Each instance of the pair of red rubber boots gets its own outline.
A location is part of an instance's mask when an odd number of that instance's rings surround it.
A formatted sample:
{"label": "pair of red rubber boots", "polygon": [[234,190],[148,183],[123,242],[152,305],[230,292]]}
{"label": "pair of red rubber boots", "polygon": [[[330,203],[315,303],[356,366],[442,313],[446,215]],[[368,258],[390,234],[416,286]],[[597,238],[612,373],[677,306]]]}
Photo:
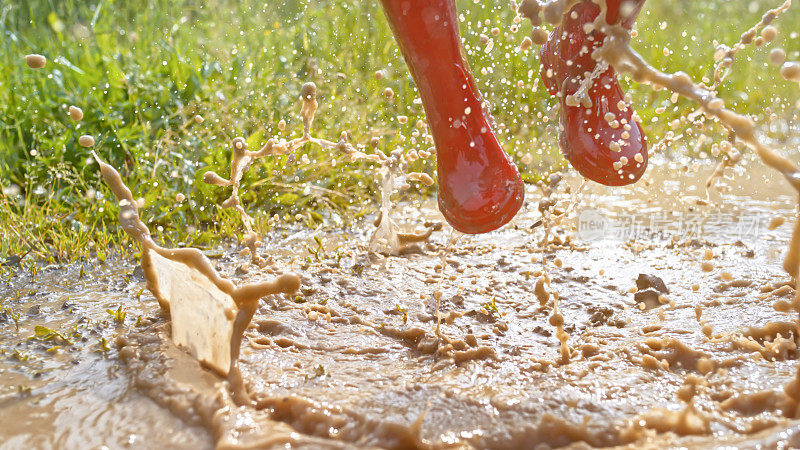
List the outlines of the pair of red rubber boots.
{"label": "pair of red rubber boots", "polygon": [[[483,101],[462,53],[454,0],[381,0],[386,15],[419,91],[437,151],[438,193],[439,208],[448,222],[459,231],[472,234],[483,233],[499,228],[514,217],[524,201],[524,186],[516,166],[504,151],[493,131],[493,121]],[[591,57],[591,52],[602,44],[604,36],[596,31],[585,32],[584,25],[593,22],[600,13],[600,8],[589,0],[576,4],[566,15],[564,22],[553,30],[541,51],[541,74],[550,94],[559,96],[561,107],[560,142],[563,154],[584,177],[608,185],[632,184],[642,176],[647,164],[647,149],[641,126],[633,120],[634,110],[627,104],[612,67],[595,74],[598,62]],[[645,0],[625,0],[625,17],[620,17],[622,0],[607,0],[607,22],[631,27]],[[577,93],[588,75],[593,78],[583,103],[573,107],[567,99]]]}

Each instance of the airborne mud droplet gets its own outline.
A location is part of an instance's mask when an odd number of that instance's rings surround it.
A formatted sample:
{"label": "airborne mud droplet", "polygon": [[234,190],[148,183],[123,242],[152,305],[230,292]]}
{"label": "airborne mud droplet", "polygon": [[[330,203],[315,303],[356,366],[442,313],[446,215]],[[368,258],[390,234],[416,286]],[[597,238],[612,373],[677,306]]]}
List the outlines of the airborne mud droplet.
{"label": "airborne mud droplet", "polygon": [[43,55],[35,54],[29,54],[25,56],[26,65],[33,69],[40,69],[45,67],[47,60]]}
{"label": "airborne mud droplet", "polygon": [[70,118],[74,121],[81,121],[83,118],[83,111],[79,108],[75,106],[70,106],[68,111]]}
{"label": "airborne mud droplet", "polygon": [[89,135],[83,135],[79,137],[78,141],[79,145],[80,145],[84,147],[90,147],[94,146],[95,142],[95,140],[93,136]]}

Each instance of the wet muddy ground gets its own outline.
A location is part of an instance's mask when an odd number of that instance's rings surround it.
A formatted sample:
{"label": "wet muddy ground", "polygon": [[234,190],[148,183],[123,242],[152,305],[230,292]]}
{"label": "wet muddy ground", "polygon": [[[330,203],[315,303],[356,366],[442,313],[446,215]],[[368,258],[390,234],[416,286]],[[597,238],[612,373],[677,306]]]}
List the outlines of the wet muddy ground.
{"label": "wet muddy ground", "polygon": [[[149,294],[141,293],[143,279],[135,275],[129,264],[110,264],[92,268],[87,263],[82,277],[80,265],[44,267],[32,276],[30,271],[17,267],[4,268],[13,280],[10,285],[3,283],[3,311],[0,315],[0,356],[0,413],[5,419],[0,422],[0,448],[77,448],[174,446],[178,448],[201,448],[210,446],[210,436],[205,429],[188,425],[137,391],[119,360],[114,340],[116,336],[151,320],[159,313]],[[116,313],[121,305],[126,314],[122,325],[109,311]]]}
{"label": "wet muddy ground", "polygon": [[[236,407],[221,381],[169,341],[167,325],[138,270],[126,262],[87,267],[82,277],[78,265],[42,268],[33,276],[28,269],[6,268],[10,281],[2,285],[0,415],[19,419],[0,423],[0,447],[141,447],[282,446],[287,443],[310,448],[369,447],[398,448],[421,447],[531,448],[634,445],[798,445],[798,422],[783,417],[792,406],[782,392],[797,371],[797,314],[787,310],[795,290],[781,265],[794,221],[795,197],[785,181],[757,166],[728,170],[733,179],[721,179],[706,200],[705,180],[714,167],[693,160],[655,161],[643,181],[632,187],[610,189],[591,183],[581,191],[570,218],[546,235],[537,206],[541,190],[529,185],[528,205],[512,224],[493,234],[463,237],[446,252],[451,234],[447,227],[405,255],[388,257],[366,251],[371,228],[330,232],[279,230],[263,238],[262,256],[272,263],[249,272],[237,269],[248,260],[232,247],[213,260],[221,272],[237,281],[257,280],[289,269],[301,275],[304,284],[297,295],[265,298],[244,338],[240,367],[252,404]],[[408,229],[439,217],[431,203],[401,205],[397,220]],[[581,180],[568,177],[556,195],[558,210],[572,203],[562,187],[577,191]],[[557,340],[553,310],[556,297],[567,338],[565,347]],[[537,292],[537,281],[549,276],[548,296]],[[323,249],[316,252],[315,234],[322,239]],[[440,297],[438,336],[435,298]]]}

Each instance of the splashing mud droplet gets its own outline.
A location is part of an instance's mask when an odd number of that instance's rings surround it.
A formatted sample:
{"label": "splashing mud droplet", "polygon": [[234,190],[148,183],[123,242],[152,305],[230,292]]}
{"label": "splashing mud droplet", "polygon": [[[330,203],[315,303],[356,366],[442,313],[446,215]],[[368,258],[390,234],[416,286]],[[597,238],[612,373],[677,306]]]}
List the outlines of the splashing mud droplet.
{"label": "splashing mud droplet", "polygon": [[25,56],[25,61],[28,66],[33,69],[40,69],[45,67],[47,60],[45,56],[38,54],[29,54]]}
{"label": "splashing mud droplet", "polygon": [[91,147],[95,145],[95,140],[93,136],[89,135],[83,135],[79,137],[78,141],[79,145],[83,146],[84,147]]}
{"label": "splashing mud droplet", "polygon": [[781,76],[788,81],[800,82],[800,62],[790,61],[791,62],[786,62],[781,66],[780,71]]}
{"label": "splashing mud droplet", "polygon": [[83,118],[83,111],[78,107],[74,106],[70,106],[68,111],[70,118],[74,121],[81,121]]}
{"label": "splashing mud droplet", "polygon": [[[154,295],[162,308],[170,313],[172,324],[172,337],[176,344],[186,347],[200,361],[222,374],[233,376],[239,375],[235,368],[243,334],[249,323],[261,298],[271,294],[295,292],[300,286],[300,278],[293,274],[284,274],[272,281],[262,282],[239,286],[219,275],[210,262],[199,250],[192,248],[171,249],[159,246],[153,241],[146,225],[140,220],[136,203],[129,188],[124,184],[118,172],[94,154],[105,182],[119,202],[119,222],[125,232],[141,246],[143,254],[141,263],[147,282],[147,287]],[[205,301],[201,308],[197,308],[199,300]]]}

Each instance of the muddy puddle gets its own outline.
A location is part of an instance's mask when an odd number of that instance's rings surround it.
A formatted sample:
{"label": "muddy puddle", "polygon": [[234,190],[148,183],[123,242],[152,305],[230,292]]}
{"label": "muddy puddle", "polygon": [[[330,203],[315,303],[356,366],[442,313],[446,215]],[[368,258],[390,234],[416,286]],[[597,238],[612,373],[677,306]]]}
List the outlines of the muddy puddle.
{"label": "muddy puddle", "polygon": [[0,421],[0,448],[90,448],[151,447],[202,448],[211,447],[210,434],[204,429],[184,422],[159,406],[135,387],[118,357],[115,342],[117,336],[145,323],[159,321],[157,307],[150,296],[142,294],[143,278],[128,264],[112,263],[91,269],[87,262],[83,271],[80,265],[40,267],[34,272],[18,267],[5,267],[1,293],[4,310],[0,315],[0,356],[0,411],[4,420]]}
{"label": "muddy puddle", "polygon": [[[800,427],[784,388],[797,374],[797,320],[790,307],[795,288],[781,268],[796,210],[795,195],[785,180],[754,163],[727,170],[706,195],[705,182],[715,167],[696,159],[665,160],[656,155],[643,181],[631,187],[608,188],[567,176],[552,196],[554,211],[569,212],[561,224],[542,218],[538,207],[543,189],[528,185],[528,202],[513,223],[492,234],[462,237],[453,245],[448,226],[397,257],[368,252],[372,224],[356,230],[317,231],[277,230],[263,237],[258,252],[267,262],[262,269],[240,270],[251,259],[233,245],[211,260],[219,271],[239,284],[291,270],[302,277],[299,292],[263,298],[242,343],[239,368],[249,402],[234,401],[225,379],[206,369],[169,339],[169,325],[146,286],[141,271],[128,262],[28,268],[4,267],[0,378],[0,415],[16,419],[0,423],[0,448],[162,448],[246,447],[365,448],[531,448],[603,446],[800,446]],[[398,206],[396,220],[404,230],[422,229],[422,222],[441,220],[433,201]]]}

